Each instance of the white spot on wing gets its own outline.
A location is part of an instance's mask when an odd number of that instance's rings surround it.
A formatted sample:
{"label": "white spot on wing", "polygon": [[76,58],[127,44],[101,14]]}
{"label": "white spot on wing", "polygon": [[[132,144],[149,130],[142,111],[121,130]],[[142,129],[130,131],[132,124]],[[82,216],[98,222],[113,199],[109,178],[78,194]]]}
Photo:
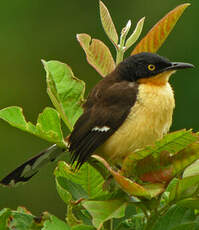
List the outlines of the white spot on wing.
{"label": "white spot on wing", "polygon": [[99,127],[97,126],[93,128],[92,131],[105,132],[109,131],[110,129],[111,128],[107,126]]}
{"label": "white spot on wing", "polygon": [[134,88],[135,87],[135,83],[133,82],[129,82],[128,86]]}

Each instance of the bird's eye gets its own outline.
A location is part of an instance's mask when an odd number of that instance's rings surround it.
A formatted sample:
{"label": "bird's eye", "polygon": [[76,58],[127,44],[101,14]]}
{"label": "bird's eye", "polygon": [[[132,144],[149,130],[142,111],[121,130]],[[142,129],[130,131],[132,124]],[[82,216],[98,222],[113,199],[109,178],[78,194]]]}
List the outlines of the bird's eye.
{"label": "bird's eye", "polygon": [[153,71],[154,71],[156,67],[154,66],[156,65],[150,64],[148,66],[148,70]]}

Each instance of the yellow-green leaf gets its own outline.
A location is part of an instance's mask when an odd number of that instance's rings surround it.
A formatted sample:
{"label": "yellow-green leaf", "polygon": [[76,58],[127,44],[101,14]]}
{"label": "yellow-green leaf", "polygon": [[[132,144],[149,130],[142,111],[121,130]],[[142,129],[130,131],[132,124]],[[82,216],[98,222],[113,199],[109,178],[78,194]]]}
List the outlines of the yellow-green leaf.
{"label": "yellow-green leaf", "polygon": [[104,159],[99,156],[95,155],[91,156],[95,158],[99,161],[106,167],[113,176],[116,182],[119,184],[123,191],[124,191],[130,195],[141,197],[146,197],[144,198],[150,199],[152,198],[151,193],[147,191],[144,187],[138,184],[126,177],[125,177],[118,172],[114,171],[110,166]]}
{"label": "yellow-green leaf", "polygon": [[46,230],[52,230],[56,229],[63,230],[71,230],[70,226],[65,222],[52,215],[47,212],[42,213],[39,218],[37,218],[29,211],[26,208],[22,207],[18,207],[17,210],[13,210],[6,208],[2,209],[0,212],[0,230],[16,229],[17,230],[37,230],[41,229]]}
{"label": "yellow-green leaf", "polygon": [[124,216],[125,215],[125,211],[127,204],[124,200],[114,200],[98,201],[92,200],[94,201],[83,201],[82,203],[83,205],[91,215],[93,218],[93,224],[96,228],[101,229],[102,226],[105,221],[115,218],[120,218]]}
{"label": "yellow-green leaf", "polygon": [[174,9],[171,11],[165,16],[155,25],[153,27],[141,41],[140,41],[131,54],[132,55],[142,52],[150,52],[155,53],[162,45],[174,27],[180,17],[186,8],[190,5],[189,3],[185,3],[178,6]]}
{"label": "yellow-green leaf", "polygon": [[[141,150],[133,152],[133,153],[126,157],[123,163],[122,170],[125,175],[133,176],[138,175],[145,173],[152,172],[152,174],[155,170],[151,171],[152,167],[152,163],[157,164],[156,167],[156,171],[158,172],[163,169],[162,166],[167,166],[168,160],[170,161],[174,161],[174,162],[171,166],[175,163],[176,172],[179,167],[183,168],[180,166],[178,167],[178,162],[180,164],[183,162],[181,161],[177,161],[178,157],[174,159],[173,158],[170,160],[171,157],[175,155],[179,152],[198,140],[198,136],[195,134],[193,134],[191,130],[178,130],[180,131],[173,132],[166,135],[160,140],[155,143],[154,145],[148,146],[145,148]],[[143,169],[143,165],[141,161],[142,159],[145,166]],[[140,167],[136,165],[140,162]],[[190,158],[186,157],[185,161]],[[161,158],[163,159],[160,161],[158,160]],[[145,157],[150,156],[148,159]],[[147,164],[149,160],[150,164]],[[161,162],[161,163],[162,164],[158,163],[155,162]],[[168,174],[172,173],[172,175],[173,175],[172,171]],[[169,154],[168,158],[166,156]],[[165,160],[164,158],[165,155]]]}
{"label": "yellow-green leaf", "polygon": [[152,224],[147,225],[148,229],[157,230],[196,230],[198,229],[198,225],[195,214],[193,209],[188,209],[184,207],[181,207],[177,205],[172,205],[165,214],[161,215],[155,215],[154,217],[156,221],[153,227]]}
{"label": "yellow-green leaf", "polygon": [[[197,176],[191,176],[184,178],[180,179],[177,184],[175,188],[175,195],[174,199],[177,200],[178,200],[190,197],[196,192],[199,185],[199,175],[195,175]],[[172,200],[170,199],[169,199],[170,201]]]}
{"label": "yellow-green leaf", "polygon": [[[68,192],[72,195],[73,199],[87,198],[92,199],[102,196],[107,194],[107,191],[104,191],[103,188],[104,180],[100,174],[97,170],[87,163],[84,164],[78,172],[76,172],[72,171],[70,166],[64,162],[62,160],[58,165],[55,171],[56,180],[57,184],[57,188],[62,199],[63,191],[68,194]],[[63,199],[64,201],[67,199]]]}
{"label": "yellow-green leaf", "polygon": [[199,199],[197,198],[187,198],[182,200],[181,200],[176,204],[179,206],[189,208],[195,209],[199,209]]}
{"label": "yellow-green leaf", "polygon": [[[187,167],[197,160],[199,159],[199,143],[197,140],[196,142],[191,144],[174,156],[172,157],[173,175],[175,175],[180,172]],[[189,174],[187,169],[186,173],[182,176],[185,177],[197,175],[198,177],[199,173],[191,173],[191,167],[189,172]]]}
{"label": "yellow-green leaf", "polygon": [[151,198],[155,197],[162,193],[162,191],[163,193],[165,189],[165,185],[160,183],[156,183],[152,184],[146,184],[142,186],[147,190],[148,193],[149,191]]}
{"label": "yellow-green leaf", "polygon": [[[199,160],[197,160],[184,170],[183,175],[183,177],[193,176],[195,175],[199,175]],[[198,145],[198,153],[199,151],[199,143]]]}
{"label": "yellow-green leaf", "polygon": [[43,61],[44,67],[46,71],[47,92],[53,104],[59,113],[61,117],[71,132],[73,126],[83,111],[82,106],[84,99],[85,83],[79,79],[75,77],[69,65],[57,61]]}
{"label": "yellow-green leaf", "polygon": [[27,122],[23,114],[23,112],[22,108],[15,106],[11,106],[0,110],[0,119],[2,119],[7,122],[12,126],[18,128],[22,130],[30,133],[43,139],[56,144],[61,147],[65,147],[66,145],[65,141],[64,140],[61,128],[60,117],[59,113],[54,109],[49,107],[45,108],[42,113],[39,114],[36,125],[30,122]]}
{"label": "yellow-green leaf", "polygon": [[[136,164],[135,168],[131,167],[132,171],[128,171],[130,175],[135,177],[138,178],[144,182],[157,183],[169,182],[172,178],[183,171],[186,167],[190,165],[199,158],[199,142],[197,141],[191,144],[190,144],[182,150],[173,155],[166,151],[164,153],[164,151],[160,153],[158,158],[151,155],[141,160],[137,161],[137,164],[132,161],[130,166],[134,166],[133,165],[132,163]],[[198,165],[194,166],[196,167],[193,166],[186,170],[183,176],[184,177],[196,175],[199,175]],[[180,143],[182,142],[177,142]]]}
{"label": "yellow-green leaf", "polygon": [[115,46],[118,44],[118,35],[113,22],[109,12],[107,8],[101,0],[100,3],[100,15],[102,24],[105,31],[107,35],[112,42]]}
{"label": "yellow-green leaf", "polygon": [[145,17],[144,17],[142,18],[138,21],[138,22],[134,31],[131,35],[127,40],[125,46],[126,51],[128,48],[129,48],[136,42],[140,35],[141,34],[144,23]]}
{"label": "yellow-green leaf", "polygon": [[55,230],[53,229],[62,230],[71,230],[70,226],[65,222],[52,215],[49,215],[49,216],[48,220],[45,221],[42,230]]}
{"label": "yellow-green leaf", "polygon": [[85,52],[87,59],[88,63],[102,76],[104,77],[108,74],[113,71],[115,67],[115,63],[110,51],[108,47],[101,41],[97,39],[91,39],[91,37],[87,34],[79,34],[78,33],[77,38],[80,44]]}

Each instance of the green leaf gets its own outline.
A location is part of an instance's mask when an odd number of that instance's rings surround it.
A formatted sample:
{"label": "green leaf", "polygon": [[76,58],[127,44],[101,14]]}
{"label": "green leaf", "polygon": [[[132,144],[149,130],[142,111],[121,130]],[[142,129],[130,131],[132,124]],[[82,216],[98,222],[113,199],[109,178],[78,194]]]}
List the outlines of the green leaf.
{"label": "green leaf", "polygon": [[[65,190],[65,193],[66,195],[68,191],[72,196],[73,200],[78,200],[84,198],[84,199],[88,199],[88,196],[86,192],[80,185],[73,182],[65,177],[57,177],[57,183],[58,183],[61,188],[62,186],[62,190]],[[70,197],[67,195],[64,200],[67,204],[69,201]],[[61,193],[59,188],[58,187],[59,191],[60,196],[61,195],[61,199],[63,195],[62,196],[63,192]]]}
{"label": "green leaf", "polygon": [[143,213],[139,213],[134,215],[129,219],[127,219],[120,225],[122,226],[118,226],[120,227],[115,230],[143,230],[145,226],[145,217]]}
{"label": "green leaf", "polygon": [[[107,194],[107,192],[103,190],[104,179],[103,178],[99,172],[90,165],[86,163],[86,164],[83,165],[79,171],[75,173],[75,172],[71,170],[71,167],[64,162],[63,161],[58,163],[58,165],[55,171],[56,180],[58,185],[57,189],[58,189],[60,196],[63,197],[63,190],[65,193],[69,192],[72,195],[73,199],[77,200],[83,198],[89,199],[93,199]],[[69,199],[67,198],[63,201],[67,202]],[[65,198],[69,196],[65,195]]]}
{"label": "green leaf", "polygon": [[192,221],[194,222],[190,222],[184,223],[178,226],[173,228],[172,230],[198,230],[199,224],[198,222]]}
{"label": "green leaf", "polygon": [[109,12],[107,8],[102,1],[98,2],[100,3],[100,14],[101,20],[104,30],[109,38],[112,42],[115,45],[113,46],[117,46],[118,42],[118,35],[111,17]]}
{"label": "green leaf", "polygon": [[14,210],[8,209],[4,209],[0,211],[0,230],[16,229],[17,230],[30,230],[28,229],[35,230],[41,230],[41,229],[43,225],[43,215],[42,218],[37,218],[34,216],[27,210],[23,207],[18,207],[16,211]]}
{"label": "green leaf", "polygon": [[185,177],[199,175],[199,160],[196,161],[188,167],[187,167],[183,173],[183,177]]}
{"label": "green leaf", "polygon": [[127,36],[129,31],[131,27],[131,20],[129,20],[124,28],[122,29],[120,39],[120,44],[122,39],[123,40],[125,41],[126,40],[126,36]]}
{"label": "green leaf", "polygon": [[0,110],[0,118],[7,122],[11,125],[22,130],[30,133],[43,139],[56,144],[61,147],[65,147],[66,143],[64,142],[63,135],[61,129],[60,119],[59,115],[57,111],[53,109],[48,107],[44,109],[44,110],[38,117],[37,123],[38,124],[34,125],[30,122],[26,121],[21,108],[16,106],[13,106]]}
{"label": "green leaf", "polygon": [[192,176],[184,178],[180,180],[179,180],[176,190],[176,194],[175,198],[176,200],[180,200],[180,199],[188,197],[193,195],[198,187],[199,183],[199,175],[195,176]]}
{"label": "green leaf", "polygon": [[151,198],[155,197],[162,193],[165,189],[165,185],[160,183],[155,183],[157,184],[147,184],[142,186],[148,191],[146,192],[150,193]]}
{"label": "green leaf", "polygon": [[[157,220],[155,226],[152,228],[149,229],[156,230],[171,230],[178,229],[187,230],[187,228],[182,228],[182,226],[190,227],[188,226],[190,225],[195,227],[196,225],[196,223],[194,223],[195,218],[194,211],[193,209],[189,209],[182,207],[176,206],[172,206],[167,213],[161,217],[160,218],[156,217]],[[190,229],[194,230],[196,228],[188,228],[188,229],[192,230]]]}
{"label": "green leaf", "polygon": [[[120,229],[125,230],[130,228],[123,228],[126,222],[127,223],[129,220],[131,223],[133,218],[138,219],[136,215],[137,213],[137,207],[132,203],[128,202],[125,212],[125,216],[121,218],[115,219],[113,221],[113,229],[116,230],[122,230]],[[133,229],[139,230],[137,228],[133,228],[132,226],[132,230]],[[144,215],[142,212],[142,216],[144,217]]]}
{"label": "green leaf", "polygon": [[138,44],[134,49],[131,55],[134,55],[138,53],[145,52],[150,52],[154,53],[158,51],[158,50],[162,45],[165,41],[168,36],[174,27],[180,17],[186,8],[190,5],[189,3],[185,3],[178,6],[166,15],[155,25],[153,27],[147,34]]}
{"label": "green leaf", "polygon": [[78,34],[77,36],[77,40],[78,40],[86,55],[88,63],[103,77],[104,77],[115,69],[115,63],[110,51],[108,47],[101,41],[97,39],[91,39],[91,37],[87,34]]}
{"label": "green leaf", "polygon": [[9,224],[9,227],[12,229],[17,229],[24,230],[31,229],[31,227],[33,224],[33,220],[34,216],[27,214],[21,213],[16,211],[12,211],[12,219]]}
{"label": "green leaf", "polygon": [[83,224],[83,221],[78,219],[75,215],[74,216],[73,210],[75,206],[75,203],[74,205],[71,201],[71,204],[70,202],[68,206],[67,204],[67,213],[66,220],[67,222],[71,227],[74,226],[78,225]]}
{"label": "green leaf", "polygon": [[188,198],[181,200],[178,202],[177,203],[178,206],[189,208],[195,209],[199,209],[199,199],[197,198]]}
{"label": "green leaf", "polygon": [[[125,159],[123,163],[122,170],[125,175],[135,175],[132,173],[135,173],[135,168],[138,162],[139,161],[147,157],[148,156],[150,156],[150,164],[145,165],[148,162],[144,162],[145,166],[144,171],[141,163],[140,173],[143,174],[149,170],[151,169],[151,158],[156,159],[158,160],[162,154],[163,158],[167,153],[168,155],[169,153],[168,158],[170,158],[185,148],[189,145],[197,141],[198,139],[198,135],[192,134],[191,130],[178,130],[180,131],[173,132],[166,135],[160,140],[155,143],[154,145],[148,146],[142,150],[141,150],[134,152],[127,157]],[[159,169],[157,164],[155,168],[157,170],[161,169],[160,167]],[[139,169],[137,166],[136,171],[137,175],[139,170]],[[176,166],[177,168],[177,163]]]}
{"label": "green leaf", "polygon": [[97,228],[103,225],[104,222],[113,218],[120,218],[124,216],[127,203],[122,200],[110,200],[106,201],[86,201],[82,202],[82,204],[88,211],[91,215],[93,219],[93,225]]}
{"label": "green leaf", "polygon": [[72,180],[76,183],[81,185],[87,193],[89,198],[89,199],[93,199],[97,197],[103,196],[107,194],[107,192],[103,190],[104,180],[100,173],[93,167],[90,164],[86,163],[81,168],[77,173],[75,173],[73,178],[71,177]]}
{"label": "green leaf", "polygon": [[80,224],[82,225],[77,225],[73,227],[72,226],[72,230],[95,230],[95,228],[91,226],[87,225],[86,225]]}
{"label": "green leaf", "polygon": [[86,192],[81,186],[81,185],[75,183],[71,180],[70,179],[70,173],[73,174],[69,165],[68,165],[64,162],[59,162],[58,165],[55,170],[56,182],[58,192],[60,196],[67,205],[70,201],[71,199],[71,195],[73,200],[78,200],[82,198],[83,198],[87,199],[88,197]]}
{"label": "green leaf", "polygon": [[42,230],[56,230],[54,229],[59,230],[71,230],[70,226],[66,223],[63,221],[52,215],[51,215],[49,219],[50,220],[48,220],[44,222],[44,228],[43,226]]}
{"label": "green leaf", "polygon": [[72,198],[71,194],[67,191],[62,182],[61,177],[57,178],[56,179],[56,187],[59,195],[63,201],[67,204],[69,204],[72,199]]}
{"label": "green leaf", "polygon": [[64,222],[52,215],[47,212],[43,213],[40,217],[36,217],[29,212],[28,210],[23,207],[18,207],[17,210],[5,209],[1,210],[0,213],[0,230],[7,230],[11,229],[22,230],[56,230],[54,229],[61,230],[71,230],[71,228]]}
{"label": "green leaf", "polygon": [[47,91],[52,102],[55,107],[60,114],[62,119],[70,130],[72,130],[75,123],[83,111],[82,107],[81,107],[84,99],[85,83],[74,76],[73,72],[69,66],[63,63],[56,61],[49,61],[47,62],[43,61],[44,67],[46,71]]}
{"label": "green leaf", "polygon": [[[66,187],[67,183],[65,183],[65,175],[66,177],[65,167],[60,166],[61,164],[61,162],[59,162],[58,165],[55,170],[54,173],[56,177],[55,179],[56,183],[56,187],[59,195],[63,201],[67,204],[71,204],[70,203],[72,199],[72,194],[71,196],[72,190],[71,193],[68,191],[68,187],[67,185]],[[68,166],[65,162],[64,164],[66,164]],[[77,198],[78,199],[79,195]],[[70,188],[72,188],[71,186]]]}
{"label": "green leaf", "polygon": [[8,225],[7,227],[9,217],[11,214],[11,210],[7,208],[5,208],[1,210],[0,213],[0,230],[6,230],[8,229]]}
{"label": "green leaf", "polygon": [[176,193],[176,189],[178,185],[179,181],[179,179],[175,178],[174,177],[168,185],[165,191],[165,193],[163,193],[163,196],[166,197],[166,203],[168,203],[174,200],[175,198]]}
{"label": "green leaf", "polygon": [[[152,156],[150,156],[138,162],[135,168],[136,175],[143,181],[148,182],[156,183],[166,181],[164,182],[168,182],[176,175],[183,172],[184,169],[198,159],[199,159],[199,142],[197,141],[196,141],[177,153],[176,155],[172,155],[168,152],[164,151],[160,154],[159,158],[156,158]],[[145,166],[144,168],[142,167]]]}
{"label": "green leaf", "polygon": [[[157,190],[157,187],[152,188],[149,188],[149,192],[147,189],[147,185],[145,190],[144,186],[138,184],[128,178],[124,176],[120,173],[113,170],[110,166],[102,157],[95,155],[93,155],[93,157],[102,163],[109,171],[113,176],[116,182],[118,183],[122,190],[132,196],[145,197],[143,198],[151,199],[152,197],[157,195],[162,192],[162,185],[160,184],[158,184],[159,188]],[[151,189],[151,192],[150,190]]]}
{"label": "green leaf", "polygon": [[[73,207],[73,213],[77,219],[82,221],[83,225],[87,225],[92,226],[92,220],[90,215],[87,210],[83,208],[81,204],[78,206],[74,206],[78,203],[73,203],[74,207],[73,205],[74,209]],[[78,208],[79,207],[81,208]]]}
{"label": "green leaf", "polygon": [[120,174],[116,172],[112,173],[117,183],[120,185],[121,189],[127,193],[132,196],[144,197],[148,199],[151,199],[151,193],[146,189],[142,186],[137,183],[136,183],[132,180],[128,179],[130,178],[125,177]]}
{"label": "green leaf", "polygon": [[197,176],[190,176],[185,178],[179,179],[175,179],[170,183],[168,187],[170,188],[165,191],[169,191],[169,195],[168,202],[176,201],[193,196],[197,190],[199,186],[199,175],[195,175]]}
{"label": "green leaf", "polygon": [[[174,175],[180,172],[188,166],[192,164],[192,163],[198,159],[199,159],[199,143],[197,140],[196,142],[189,145],[181,151],[176,155],[173,157],[172,164],[174,169],[173,172]],[[182,177],[186,177],[185,175],[191,174],[194,175],[199,175],[197,174],[193,174],[192,170],[188,172]],[[198,137],[198,134],[197,135]]]}
{"label": "green leaf", "polygon": [[186,147],[192,143],[193,143],[198,140],[198,136],[194,135],[196,134],[193,135],[191,130],[180,130],[168,134],[166,135],[160,140],[155,143],[156,144],[152,146],[148,146],[143,150],[137,151],[135,154],[135,159],[142,159],[147,156],[149,155],[153,155],[155,157],[159,157],[160,153],[164,151],[165,152],[169,152],[171,156],[175,155],[177,153],[182,150]]}
{"label": "green leaf", "polygon": [[129,48],[136,42],[140,35],[142,31],[144,23],[145,17],[144,17],[142,18],[138,21],[138,22],[134,31],[131,35],[127,40],[125,44],[125,50],[127,50]]}

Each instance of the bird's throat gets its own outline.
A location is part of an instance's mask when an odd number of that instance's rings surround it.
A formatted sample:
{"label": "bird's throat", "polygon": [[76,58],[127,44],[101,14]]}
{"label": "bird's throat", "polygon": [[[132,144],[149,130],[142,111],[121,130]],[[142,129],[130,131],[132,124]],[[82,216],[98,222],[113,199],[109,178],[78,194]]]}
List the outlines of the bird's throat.
{"label": "bird's throat", "polygon": [[144,84],[148,84],[152,85],[161,86],[165,85],[168,81],[170,77],[174,72],[175,74],[175,71],[171,70],[173,71],[167,71],[151,77],[146,78],[142,78],[138,80],[139,83]]}

